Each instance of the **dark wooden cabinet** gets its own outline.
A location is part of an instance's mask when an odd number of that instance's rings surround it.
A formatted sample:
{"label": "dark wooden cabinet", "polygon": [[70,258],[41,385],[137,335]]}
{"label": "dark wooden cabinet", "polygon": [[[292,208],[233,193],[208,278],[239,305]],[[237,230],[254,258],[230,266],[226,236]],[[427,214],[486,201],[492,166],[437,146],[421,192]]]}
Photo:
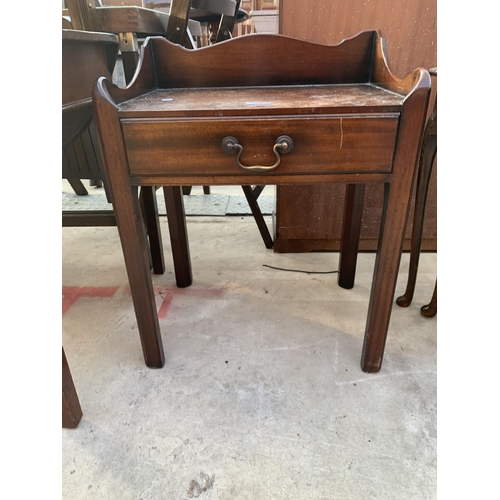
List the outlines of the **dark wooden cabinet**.
{"label": "dark wooden cabinet", "polygon": [[[402,78],[417,67],[431,68],[437,66],[436,41],[437,24],[436,17],[436,0],[391,0],[367,2],[363,0],[333,0],[329,2],[317,0],[280,0],[280,33],[293,37],[326,44],[336,44],[366,29],[379,29],[386,40],[389,68],[396,77]],[[339,251],[340,244],[345,191],[345,185],[315,185],[277,186],[277,198],[274,251],[281,252]],[[376,251],[382,210],[383,190],[381,185],[367,185],[360,238],[360,251]],[[435,251],[437,246],[437,164],[430,179],[423,233],[422,251]],[[410,215],[405,236],[404,249],[409,251],[410,245],[414,199],[413,195]],[[433,78],[429,114],[435,98],[437,81]]]}

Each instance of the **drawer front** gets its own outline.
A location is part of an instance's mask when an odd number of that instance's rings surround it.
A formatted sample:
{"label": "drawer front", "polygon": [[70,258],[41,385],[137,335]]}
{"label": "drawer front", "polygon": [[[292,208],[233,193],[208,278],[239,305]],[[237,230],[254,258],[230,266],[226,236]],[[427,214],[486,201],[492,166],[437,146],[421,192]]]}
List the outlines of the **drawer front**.
{"label": "drawer front", "polygon": [[239,161],[244,166],[269,166],[275,164],[277,159],[272,149],[278,137],[287,134],[293,141],[293,148],[288,154],[281,154],[279,167],[268,172],[275,174],[321,174],[362,172],[373,173],[387,173],[391,171],[398,126],[398,114],[381,115],[352,115],[303,118],[286,118],[182,120],[122,119],[122,125],[129,163],[130,174],[134,176],[165,175],[182,176],[211,174],[224,176],[247,175],[250,171],[237,166],[236,154],[226,154],[222,148],[223,138],[230,136],[235,138],[243,148]]}

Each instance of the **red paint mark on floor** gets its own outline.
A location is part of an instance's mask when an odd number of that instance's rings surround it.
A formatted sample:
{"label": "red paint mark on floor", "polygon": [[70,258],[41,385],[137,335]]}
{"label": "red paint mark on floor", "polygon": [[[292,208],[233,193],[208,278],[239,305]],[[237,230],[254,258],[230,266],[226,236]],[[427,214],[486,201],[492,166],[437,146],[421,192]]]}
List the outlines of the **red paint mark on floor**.
{"label": "red paint mark on floor", "polygon": [[[154,294],[163,296],[163,299],[158,310],[158,318],[162,319],[166,318],[172,302],[175,296],[181,295],[188,296],[196,296],[208,298],[213,297],[220,297],[224,295],[225,289],[216,287],[200,285],[201,286],[193,286],[184,288],[180,288],[172,286],[153,286]],[[131,294],[130,286],[127,286],[124,291],[128,294]]]}
{"label": "red paint mark on floor", "polygon": [[194,286],[191,288],[179,289],[179,292],[185,295],[192,295],[204,297],[208,298],[213,297],[221,297],[225,294],[225,289],[212,286],[206,286],[200,285],[202,286]]}
{"label": "red paint mark on floor", "polygon": [[81,297],[88,297],[109,298],[113,296],[119,287],[66,287],[62,286],[62,314],[63,316],[72,305]]}
{"label": "red paint mark on floor", "polygon": [[161,287],[155,286],[154,291],[155,295],[165,295],[158,311],[158,319],[164,319],[167,315],[171,304],[174,297],[174,289],[169,287]]}

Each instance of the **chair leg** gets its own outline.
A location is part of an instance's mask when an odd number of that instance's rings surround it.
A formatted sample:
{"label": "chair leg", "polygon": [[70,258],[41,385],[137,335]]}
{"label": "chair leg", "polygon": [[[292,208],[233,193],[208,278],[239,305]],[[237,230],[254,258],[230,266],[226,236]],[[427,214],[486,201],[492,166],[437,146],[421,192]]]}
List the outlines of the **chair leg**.
{"label": "chair leg", "polygon": [[154,274],[160,275],[165,273],[165,266],[161,232],[159,218],[156,195],[156,188],[149,186],[142,186],[140,194],[140,202],[142,211],[146,226],[151,256],[151,262]]}
{"label": "chair leg", "polygon": [[76,428],[83,414],[68,363],[65,355],[64,348],[62,350],[62,428]]}
{"label": "chair leg", "polygon": [[354,286],[358,252],[363,210],[365,191],[365,184],[347,184],[344,206],[344,212],[340,254],[339,261],[338,285],[343,288],[350,289]]}
{"label": "chair leg", "polygon": [[185,40],[189,17],[189,13],[191,6],[191,0],[171,0],[170,7],[169,18],[166,30],[165,38],[170,41],[184,46],[184,40]]}
{"label": "chair leg", "polygon": [[421,307],[421,315],[430,318],[436,316],[437,312],[437,279],[436,281],[434,291],[430,303],[426,305]]}
{"label": "chair leg", "polygon": [[80,196],[88,195],[88,192],[84,185],[80,179],[67,179],[68,182],[76,194]]}
{"label": "chair leg", "polygon": [[411,304],[413,297],[416,283],[421,247],[426,204],[429,184],[433,164],[437,151],[437,135],[428,135],[425,140],[419,162],[419,167],[418,171],[413,223],[408,278],[406,289],[403,295],[397,298],[396,303],[402,307],[407,307]]}
{"label": "chair leg", "polygon": [[252,187],[252,189],[253,197],[257,200],[262,192],[266,186],[264,185],[256,185]]}
{"label": "chair leg", "polygon": [[216,43],[232,38],[232,32],[233,32],[241,2],[241,0],[236,0],[236,3],[234,15],[230,16],[226,15],[222,15],[219,24],[216,36]]}
{"label": "chair leg", "polygon": [[163,187],[165,200],[172,252],[176,281],[178,287],[183,288],[192,285],[192,274],[186,220],[184,209],[182,187]]}
{"label": "chair leg", "polygon": [[203,193],[206,195],[210,195],[210,186],[203,186]]}
{"label": "chair leg", "polygon": [[247,185],[242,187],[244,193],[251,210],[253,216],[255,220],[262,238],[267,249],[272,249],[274,245],[273,240],[269,232],[268,228],[256,199],[253,193],[251,186]]}

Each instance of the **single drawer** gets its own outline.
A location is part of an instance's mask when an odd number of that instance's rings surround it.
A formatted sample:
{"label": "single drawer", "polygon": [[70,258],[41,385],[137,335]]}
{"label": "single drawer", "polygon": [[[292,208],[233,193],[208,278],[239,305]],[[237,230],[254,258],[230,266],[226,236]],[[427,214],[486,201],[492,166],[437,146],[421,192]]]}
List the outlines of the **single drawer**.
{"label": "single drawer", "polygon": [[293,148],[286,154],[281,154],[278,167],[268,172],[293,175],[302,174],[361,173],[387,173],[391,171],[398,126],[399,113],[378,115],[337,115],[300,117],[193,119],[122,119],[122,126],[129,163],[130,174],[134,176],[163,174],[188,176],[203,175],[209,170],[211,174],[223,176],[248,175],[249,171],[238,166],[236,154],[226,154],[222,148],[222,142],[227,136],[234,137],[243,148],[239,160],[242,166],[270,166],[278,162],[273,147],[280,136],[287,135],[293,140]]}

